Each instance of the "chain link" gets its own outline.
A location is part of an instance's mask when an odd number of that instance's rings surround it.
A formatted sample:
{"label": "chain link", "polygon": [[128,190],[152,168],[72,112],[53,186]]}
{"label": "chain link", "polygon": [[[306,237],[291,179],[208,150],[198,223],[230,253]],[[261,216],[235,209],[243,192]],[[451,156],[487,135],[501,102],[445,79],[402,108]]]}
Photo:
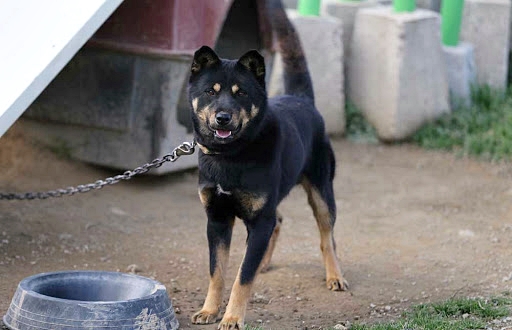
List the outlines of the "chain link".
{"label": "chain link", "polygon": [[10,193],[0,193],[0,200],[25,200],[44,199],[56,197],[69,196],[79,193],[84,193],[93,190],[100,189],[107,185],[115,184],[123,180],[128,180],[137,175],[143,174],[154,168],[158,168],[167,162],[175,162],[180,157],[184,155],[189,155],[193,154],[195,150],[196,142],[185,142],[178,146],[170,153],[165,155],[160,159],[158,158],[149,163],[143,165],[132,170],[126,171],[122,174],[107,178],[103,180],[97,180],[96,182],[77,186],[43,192]]}

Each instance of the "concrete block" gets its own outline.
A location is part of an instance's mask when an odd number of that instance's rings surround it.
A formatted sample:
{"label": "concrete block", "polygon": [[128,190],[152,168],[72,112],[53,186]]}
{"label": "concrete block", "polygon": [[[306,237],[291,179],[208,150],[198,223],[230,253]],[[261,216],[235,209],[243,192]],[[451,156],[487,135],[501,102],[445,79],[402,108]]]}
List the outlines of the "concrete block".
{"label": "concrete block", "polygon": [[[345,130],[345,117],[344,110],[345,106],[343,64],[342,27],[340,20],[332,17],[308,17],[299,16],[296,11],[288,11],[290,19],[300,37],[314,86],[315,102],[317,108],[323,116],[326,126],[326,131],[330,134],[343,134]],[[270,96],[282,95],[284,91],[282,76],[282,62],[281,57],[278,53],[274,60],[268,91]]]}
{"label": "concrete block", "polygon": [[460,106],[467,106],[471,105],[471,88],[476,82],[476,70],[474,58],[474,49],[472,45],[468,43],[461,43],[457,46],[443,46],[444,57],[446,65],[446,69],[450,93],[450,101],[452,108],[456,108]]}
{"label": "concrete block", "polygon": [[328,0],[322,2],[321,14],[335,17],[341,20],[342,26],[343,49],[344,59],[344,66],[345,88],[349,82],[347,72],[347,65],[350,54],[350,48],[353,32],[354,23],[357,11],[362,8],[374,7],[380,5],[375,1],[350,1]]}
{"label": "concrete block", "polygon": [[475,60],[477,71],[477,80],[478,84],[486,84],[492,87],[500,89],[505,89],[507,84],[507,77],[508,67],[511,2],[510,0],[466,0],[464,6],[461,28],[461,40],[471,43],[474,47]]}
{"label": "concrete block", "polygon": [[293,9],[297,9],[298,5],[298,0],[282,0],[283,4],[285,8]]}
{"label": "concrete block", "polygon": [[369,0],[375,2],[376,2],[381,5],[390,6],[392,5],[392,0]]}
{"label": "concrete block", "polygon": [[[26,112],[25,117],[30,128],[28,132],[41,141],[56,148],[61,148],[73,158],[98,165],[124,170],[140,166],[166,154],[183,141],[192,141],[193,136],[187,123],[179,118],[189,118],[188,106],[180,110],[178,106],[180,93],[186,82],[191,58],[181,57],[171,58],[162,58],[85,48],[81,50],[36,100]],[[187,157],[183,157],[177,162],[152,170],[150,174],[159,174],[197,166],[197,155]]]}
{"label": "concrete block", "polygon": [[437,12],[441,12],[440,11],[441,0],[416,0],[417,9],[418,8],[420,8],[430,10]]}
{"label": "concrete block", "polygon": [[350,81],[348,97],[363,113],[367,119],[376,129],[379,139],[387,141],[406,139],[426,122],[432,120],[449,111],[448,87],[441,48],[440,31],[440,18],[438,14],[431,11],[419,9],[410,13],[394,13],[390,7],[374,7],[360,10],[356,17],[351,47],[351,55],[349,65],[349,77]]}

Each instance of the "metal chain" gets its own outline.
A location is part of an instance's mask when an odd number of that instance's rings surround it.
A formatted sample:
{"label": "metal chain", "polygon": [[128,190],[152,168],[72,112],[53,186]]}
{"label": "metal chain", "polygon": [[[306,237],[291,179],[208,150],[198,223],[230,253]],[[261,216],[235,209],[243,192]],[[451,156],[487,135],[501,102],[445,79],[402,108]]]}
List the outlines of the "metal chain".
{"label": "metal chain", "polygon": [[123,174],[96,181],[97,182],[77,186],[43,192],[10,193],[0,193],[0,200],[24,200],[45,199],[55,197],[70,196],[76,193],[84,193],[93,190],[100,189],[107,185],[111,185],[119,182],[122,180],[128,180],[137,175],[145,173],[154,168],[160,167],[167,162],[175,162],[180,156],[194,154],[196,144],[195,140],[192,142],[185,142],[178,146],[169,154],[164,155],[161,159],[158,158],[149,163],[143,165],[132,170],[125,171]]}

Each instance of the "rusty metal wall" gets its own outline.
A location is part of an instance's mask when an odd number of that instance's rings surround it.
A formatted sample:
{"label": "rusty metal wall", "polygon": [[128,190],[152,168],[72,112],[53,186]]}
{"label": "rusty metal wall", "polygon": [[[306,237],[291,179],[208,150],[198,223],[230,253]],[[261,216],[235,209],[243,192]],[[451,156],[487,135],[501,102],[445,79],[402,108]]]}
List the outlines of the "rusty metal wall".
{"label": "rusty metal wall", "polygon": [[139,53],[152,53],[171,54],[190,53],[205,44],[213,47],[222,27],[232,1],[214,0],[126,0],[94,35],[89,44],[95,46],[100,46]]}

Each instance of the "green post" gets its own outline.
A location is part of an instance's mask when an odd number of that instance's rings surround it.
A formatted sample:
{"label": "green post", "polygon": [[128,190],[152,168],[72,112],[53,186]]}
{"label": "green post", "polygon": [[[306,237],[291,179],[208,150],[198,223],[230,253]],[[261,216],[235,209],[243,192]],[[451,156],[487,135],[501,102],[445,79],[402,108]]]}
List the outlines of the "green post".
{"label": "green post", "polygon": [[304,16],[319,16],[320,10],[320,1],[322,0],[299,0],[298,3],[298,13]]}
{"label": "green post", "polygon": [[442,20],[441,24],[442,38],[443,44],[447,46],[457,46],[459,42],[462,15],[464,3],[464,0],[443,0],[441,7],[441,14]]}
{"label": "green post", "polygon": [[416,9],[416,5],[415,0],[393,0],[393,5],[394,11],[399,13],[402,12],[411,12],[415,10]]}

